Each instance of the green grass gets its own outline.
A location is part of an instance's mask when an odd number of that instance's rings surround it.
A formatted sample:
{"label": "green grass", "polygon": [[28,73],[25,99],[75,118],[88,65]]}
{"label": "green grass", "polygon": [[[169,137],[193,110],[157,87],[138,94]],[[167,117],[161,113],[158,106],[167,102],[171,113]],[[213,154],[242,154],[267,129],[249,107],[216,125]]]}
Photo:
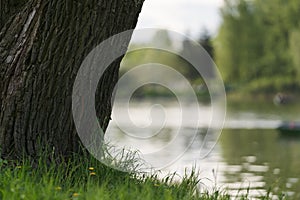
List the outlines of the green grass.
{"label": "green grass", "polygon": [[[83,157],[75,156],[73,158],[60,164],[51,164],[43,158],[33,167],[28,159],[20,163],[12,162],[0,159],[0,199],[26,199],[30,200],[51,199],[57,199],[62,200],[66,199],[109,200],[139,200],[137,199],[146,200],[161,199],[170,200],[174,199],[183,200],[195,200],[199,199],[208,200],[227,200],[232,199],[225,192],[221,192],[214,189],[211,192],[199,193],[199,184],[200,180],[197,173],[194,171],[182,177],[180,182],[175,181],[176,174],[171,174],[160,180],[156,174],[148,175],[144,173],[136,172],[131,173],[118,171],[102,164],[95,159],[88,156]],[[247,196],[234,199],[248,199]]]}
{"label": "green grass", "polygon": [[[0,199],[26,199],[30,200],[41,199],[86,199],[90,200],[97,199],[107,199],[111,200],[118,199],[122,200],[141,199],[145,200],[160,199],[178,199],[182,200],[205,199],[216,199],[215,195],[200,194],[197,188],[199,181],[198,177],[194,172],[182,178],[181,182],[174,181],[175,174],[170,175],[161,180],[157,175],[148,175],[136,172],[128,173],[115,170],[104,165],[92,158],[75,156],[68,161],[61,164],[48,164],[44,159],[40,159],[39,163],[34,168],[27,159],[21,163],[10,162],[5,160],[0,160]],[[224,196],[223,199],[229,199]]]}

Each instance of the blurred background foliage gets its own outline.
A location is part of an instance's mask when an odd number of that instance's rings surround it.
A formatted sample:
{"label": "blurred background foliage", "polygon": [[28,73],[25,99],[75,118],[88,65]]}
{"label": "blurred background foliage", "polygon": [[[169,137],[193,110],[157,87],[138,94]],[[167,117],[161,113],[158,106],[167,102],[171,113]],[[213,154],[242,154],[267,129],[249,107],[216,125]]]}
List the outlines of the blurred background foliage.
{"label": "blurred background foliage", "polygon": [[[220,10],[222,21],[217,34],[213,35],[204,28],[196,41],[201,45],[214,60],[220,71],[225,84],[226,89],[232,91],[273,95],[279,92],[290,93],[295,93],[300,87],[300,0],[225,0],[224,6]],[[173,68],[186,77],[197,93],[208,95],[205,83],[198,71],[186,61],[177,55],[162,51],[150,49],[137,51],[128,53],[123,60],[120,72],[122,76],[127,71],[136,66],[147,63],[160,63]],[[183,51],[190,53],[192,42],[188,40],[181,41],[181,44],[173,44],[172,39],[166,30],[159,30],[153,37],[151,42],[159,45],[179,48]],[[147,91],[151,93],[155,96],[155,91],[158,87],[153,85],[152,89],[148,87]],[[161,93],[165,93],[166,89],[160,89]]]}
{"label": "blurred background foliage", "polygon": [[[202,77],[196,69],[190,63],[180,56],[176,54],[162,50],[147,48],[142,48],[139,50],[134,50],[127,53],[122,61],[120,71],[120,76],[122,76],[131,69],[138,66],[145,64],[153,63],[153,71],[149,74],[142,74],[138,77],[132,77],[132,79],[129,79],[126,85],[134,84],[135,79],[139,78],[143,78],[143,76],[155,76],[155,64],[161,64],[174,69],[179,73],[185,77],[185,80],[188,80],[190,84],[193,88],[199,98],[205,99],[209,96],[206,85]],[[188,39],[178,42],[174,43],[172,39],[167,30],[161,30],[157,31],[150,42],[156,46],[167,47],[177,52],[181,52],[190,56],[200,56],[195,54],[192,49],[194,48],[195,42],[200,43],[203,48],[209,53],[204,56],[212,55],[213,51],[211,35],[205,29],[199,37],[198,41],[193,41]],[[135,93],[135,97],[170,97],[175,95],[166,88],[157,84],[149,84],[151,85],[146,85],[138,89]],[[176,86],[180,91],[181,84],[183,80],[179,80],[175,83],[173,83],[175,88]],[[143,44],[134,43],[128,48],[136,47],[143,46]],[[171,74],[165,74],[162,76],[168,80],[168,76],[174,76]],[[119,87],[119,91],[123,89],[121,85]],[[213,70],[208,72],[213,75]]]}
{"label": "blurred background foliage", "polygon": [[226,84],[231,84],[237,86],[244,86],[252,91],[272,92],[285,91],[292,91],[299,88],[300,66],[300,0],[294,0],[225,0],[225,4],[221,10],[222,22],[217,35],[214,41],[215,59],[221,73]]}

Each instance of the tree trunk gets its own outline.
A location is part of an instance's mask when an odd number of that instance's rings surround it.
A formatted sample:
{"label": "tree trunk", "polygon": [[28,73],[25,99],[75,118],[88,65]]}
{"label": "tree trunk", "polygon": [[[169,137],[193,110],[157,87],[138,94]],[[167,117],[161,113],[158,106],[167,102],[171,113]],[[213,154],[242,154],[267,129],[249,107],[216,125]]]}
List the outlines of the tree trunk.
{"label": "tree trunk", "polygon": [[[72,118],[72,88],[78,70],[84,58],[93,48],[104,40],[117,33],[134,28],[144,0],[86,0],[82,1],[68,0],[0,0],[1,25],[0,40],[0,105],[1,109],[0,118],[0,145],[2,157],[19,158],[23,155],[28,155],[35,158],[38,152],[42,151],[45,146],[52,148],[57,155],[67,156],[72,152],[78,152],[80,144]],[[96,100],[96,109],[100,124],[105,131],[111,114],[111,98],[113,89],[117,81],[119,65],[121,57],[111,64],[99,81]],[[11,2],[26,2],[23,4],[15,4]]]}

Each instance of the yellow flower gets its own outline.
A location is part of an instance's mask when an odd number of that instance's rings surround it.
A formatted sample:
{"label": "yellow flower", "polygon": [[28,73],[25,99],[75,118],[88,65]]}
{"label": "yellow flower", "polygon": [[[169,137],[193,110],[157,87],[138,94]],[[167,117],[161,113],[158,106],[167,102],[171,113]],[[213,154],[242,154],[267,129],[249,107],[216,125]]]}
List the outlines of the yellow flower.
{"label": "yellow flower", "polygon": [[72,197],[73,196],[74,197],[78,197],[79,195],[79,193],[73,193]]}
{"label": "yellow flower", "polygon": [[91,176],[93,176],[97,174],[95,172],[91,172],[90,175]]}
{"label": "yellow flower", "polygon": [[54,190],[59,190],[63,189],[59,186],[54,188],[56,189]]}
{"label": "yellow flower", "polygon": [[92,171],[93,169],[94,171],[94,167],[89,167],[88,169]]}

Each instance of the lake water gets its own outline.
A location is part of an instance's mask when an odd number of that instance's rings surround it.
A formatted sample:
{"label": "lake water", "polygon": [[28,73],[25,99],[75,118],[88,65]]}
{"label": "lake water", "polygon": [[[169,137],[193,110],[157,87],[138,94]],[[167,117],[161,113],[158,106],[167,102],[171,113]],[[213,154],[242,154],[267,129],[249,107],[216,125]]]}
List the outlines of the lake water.
{"label": "lake water", "polygon": [[[247,194],[252,197],[257,197],[266,194],[270,188],[274,199],[283,192],[292,199],[300,199],[300,137],[289,137],[278,132],[276,128],[282,121],[289,120],[300,121],[300,106],[295,104],[286,106],[276,106],[271,103],[260,103],[256,104],[246,103],[233,103],[228,106],[224,128],[220,134],[214,131],[207,133],[207,127],[211,120],[212,107],[204,105],[184,105],[180,108],[176,103],[165,103],[161,106],[153,106],[153,102],[139,102],[130,105],[129,116],[127,106],[121,103],[115,104],[111,123],[105,138],[120,147],[128,147],[139,150],[144,159],[157,168],[161,168],[162,174],[176,171],[181,176],[185,170],[189,171],[195,166],[200,172],[201,183],[200,188],[211,191],[215,189],[226,190],[232,197]],[[189,114],[187,119],[182,120],[182,109]],[[193,120],[199,116],[198,124]],[[194,115],[199,107],[199,115]]]}

